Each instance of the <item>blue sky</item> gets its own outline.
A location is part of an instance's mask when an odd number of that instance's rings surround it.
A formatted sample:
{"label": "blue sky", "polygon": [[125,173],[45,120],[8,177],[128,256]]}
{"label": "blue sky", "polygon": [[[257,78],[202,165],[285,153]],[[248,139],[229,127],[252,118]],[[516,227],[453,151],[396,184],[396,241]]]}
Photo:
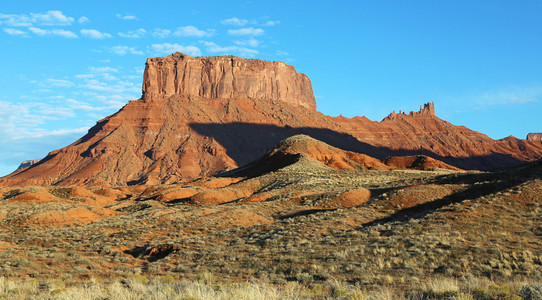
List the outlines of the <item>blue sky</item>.
{"label": "blue sky", "polygon": [[248,58],[286,61],[311,78],[319,110],[327,115],[364,116],[379,121],[393,110],[411,111],[428,101],[435,101],[437,116],[456,125],[463,125],[497,139],[512,135],[523,139],[528,132],[542,132],[539,115],[542,111],[542,1],[209,1],[21,1],[5,1],[0,9],[0,46],[2,57],[0,77],[0,139],[0,176],[10,173],[24,160],[42,158],[49,152],[67,145],[79,138],[98,120],[115,112],[130,100],[140,98],[143,69],[146,57],[165,56],[178,50],[197,57],[230,54]]}

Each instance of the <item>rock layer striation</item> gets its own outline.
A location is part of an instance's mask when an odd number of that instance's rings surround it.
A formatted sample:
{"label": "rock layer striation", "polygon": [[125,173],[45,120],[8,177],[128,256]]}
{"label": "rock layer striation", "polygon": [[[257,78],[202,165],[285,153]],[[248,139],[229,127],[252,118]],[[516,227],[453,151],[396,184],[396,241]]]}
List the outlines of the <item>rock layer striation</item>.
{"label": "rock layer striation", "polygon": [[310,80],[305,74],[297,73],[294,67],[278,61],[266,61],[255,59],[244,59],[233,56],[204,57],[196,58],[178,52],[169,56],[147,59],[143,85],[143,99],[162,97],[167,97],[178,94],[189,96],[196,96],[209,99],[224,99],[247,98],[282,101],[292,105],[298,105],[314,111],[316,110],[316,104]]}

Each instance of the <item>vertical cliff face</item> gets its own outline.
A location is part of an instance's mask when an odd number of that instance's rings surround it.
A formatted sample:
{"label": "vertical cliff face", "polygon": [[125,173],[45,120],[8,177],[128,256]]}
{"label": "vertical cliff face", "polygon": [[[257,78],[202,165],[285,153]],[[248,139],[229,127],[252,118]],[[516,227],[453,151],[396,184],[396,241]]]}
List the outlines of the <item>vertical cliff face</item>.
{"label": "vertical cliff face", "polygon": [[294,67],[278,61],[264,61],[256,59],[245,59],[233,56],[203,57],[196,58],[178,52],[169,56],[147,59],[143,85],[143,99],[147,100],[175,95],[194,96],[210,99],[220,99],[249,98],[263,100],[276,100],[285,102],[291,105],[304,107],[316,112],[316,104],[312,90],[311,82],[305,74],[297,73]]}
{"label": "vertical cliff face", "polygon": [[541,142],[542,140],[542,133],[529,133],[526,138],[526,140],[530,141]]}

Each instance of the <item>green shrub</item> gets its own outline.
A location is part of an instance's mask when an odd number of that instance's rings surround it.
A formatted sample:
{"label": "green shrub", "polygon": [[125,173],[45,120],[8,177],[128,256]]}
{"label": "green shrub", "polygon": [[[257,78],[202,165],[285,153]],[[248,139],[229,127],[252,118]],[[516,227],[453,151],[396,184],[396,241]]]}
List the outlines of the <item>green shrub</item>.
{"label": "green shrub", "polygon": [[135,282],[146,284],[149,283],[149,279],[145,276],[138,274],[132,276],[132,280]]}
{"label": "green shrub", "polygon": [[299,272],[296,276],[296,280],[299,282],[304,283],[306,283],[312,280],[313,278],[313,276],[311,274],[304,272],[300,273]]}
{"label": "green shrub", "polygon": [[170,284],[174,282],[175,282],[175,278],[171,275],[166,275],[161,277],[160,278],[160,282],[166,284]]}

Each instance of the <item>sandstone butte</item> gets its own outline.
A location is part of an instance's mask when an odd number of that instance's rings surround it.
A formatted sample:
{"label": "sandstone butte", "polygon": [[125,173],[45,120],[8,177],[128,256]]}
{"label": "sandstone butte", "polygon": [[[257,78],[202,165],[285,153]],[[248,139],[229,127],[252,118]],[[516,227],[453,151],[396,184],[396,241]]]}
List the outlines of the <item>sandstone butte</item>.
{"label": "sandstone butte", "polygon": [[295,68],[284,63],[240,58],[234,56],[192,57],[179,52],[169,56],[147,59],[141,99],[129,102],[116,113],[99,121],[81,138],[68,146],[51,152],[37,163],[0,178],[0,186],[61,185],[104,186],[169,183],[186,181],[245,165],[264,155],[283,139],[299,134],[304,134],[341,149],[382,159],[391,156],[409,156],[424,155],[462,169],[485,169],[508,166],[542,157],[542,143],[509,137],[501,140],[494,140],[485,135],[462,126],[456,126],[436,117],[434,103],[427,103],[417,112],[391,114],[380,122],[372,121],[365,117],[329,117],[317,111],[310,81],[307,76],[296,72]]}
{"label": "sandstone butte", "polygon": [[541,142],[542,140],[542,133],[529,133],[526,138],[528,141],[532,141]]}

